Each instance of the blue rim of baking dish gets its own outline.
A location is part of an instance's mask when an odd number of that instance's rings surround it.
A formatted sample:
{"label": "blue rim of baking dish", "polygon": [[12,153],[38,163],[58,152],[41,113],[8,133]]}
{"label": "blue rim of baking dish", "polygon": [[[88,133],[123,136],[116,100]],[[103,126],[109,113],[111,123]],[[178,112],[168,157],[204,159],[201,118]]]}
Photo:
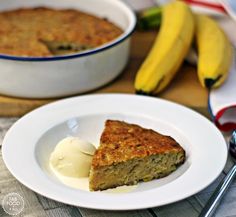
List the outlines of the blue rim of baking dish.
{"label": "blue rim of baking dish", "polygon": [[77,58],[91,55],[97,53],[98,53],[111,48],[117,45],[125,40],[131,36],[135,29],[137,21],[137,19],[134,12],[132,10],[128,5],[126,5],[130,10],[131,14],[132,12],[133,19],[133,23],[128,27],[128,31],[127,31],[122,34],[123,36],[118,37],[118,39],[115,39],[112,43],[112,41],[107,44],[100,47],[79,53],[72,54],[68,55],[57,56],[43,57],[23,57],[10,55],[0,54],[0,60],[3,59],[7,60],[20,61],[38,62],[51,61],[65,60]]}

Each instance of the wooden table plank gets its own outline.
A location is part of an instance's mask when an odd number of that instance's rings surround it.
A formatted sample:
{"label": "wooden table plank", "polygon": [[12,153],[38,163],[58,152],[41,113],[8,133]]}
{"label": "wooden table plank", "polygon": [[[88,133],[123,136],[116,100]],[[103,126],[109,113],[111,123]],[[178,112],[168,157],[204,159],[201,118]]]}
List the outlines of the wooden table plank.
{"label": "wooden table plank", "polygon": [[[206,110],[207,106],[207,90],[200,86],[197,76],[196,68],[185,63],[179,71],[176,77],[170,86],[164,91],[158,95],[158,97],[170,100],[191,107],[201,108]],[[156,36],[157,32],[149,31],[151,32],[138,32],[136,31],[132,38],[131,53],[130,60],[127,66],[123,72],[119,77],[109,84],[91,93],[133,93],[135,92],[133,84],[136,72],[144,60]],[[20,116],[37,107],[58,99],[48,100],[31,100],[1,96],[0,97],[0,116]]]}
{"label": "wooden table plank", "polygon": [[182,201],[168,205],[156,208],[153,209],[153,210],[156,214],[159,217],[196,217],[199,215],[198,209],[197,211],[188,200],[184,200]]}
{"label": "wooden table plank", "polygon": [[47,216],[52,217],[82,217],[82,216],[78,208],[76,207],[67,206],[63,205],[65,206],[53,209],[47,210],[46,211]]}
{"label": "wooden table plank", "polygon": [[15,121],[19,118],[1,118],[0,121],[0,147],[3,140],[3,138],[5,134],[12,124],[16,122]]}
{"label": "wooden table plank", "polygon": [[190,197],[186,199],[197,212],[200,213],[202,209],[202,206],[201,205],[195,196],[191,196],[193,197]]}
{"label": "wooden table plank", "polygon": [[37,193],[37,198],[39,203],[40,203],[44,210],[47,210],[59,208],[65,206],[61,203],[53,200],[51,200],[45,197],[38,194]]}
{"label": "wooden table plank", "polygon": [[153,217],[150,212],[147,211],[149,210],[145,210],[129,211],[122,211],[124,212],[118,211],[101,211],[89,209],[86,209],[80,208],[81,214],[82,212],[83,217]]}

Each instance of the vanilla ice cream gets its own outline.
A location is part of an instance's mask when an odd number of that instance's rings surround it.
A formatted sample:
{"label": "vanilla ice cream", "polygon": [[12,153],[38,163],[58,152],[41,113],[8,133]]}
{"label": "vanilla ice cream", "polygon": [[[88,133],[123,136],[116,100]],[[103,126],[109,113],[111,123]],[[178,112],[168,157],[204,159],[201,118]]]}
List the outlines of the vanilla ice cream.
{"label": "vanilla ice cream", "polygon": [[90,168],[91,167],[92,157],[96,149],[91,143],[78,139],[80,138],[72,137],[67,137],[59,142],[56,146],[50,157],[50,161],[49,163],[51,168],[60,174],[67,177],[79,178],[84,177],[88,177]]}

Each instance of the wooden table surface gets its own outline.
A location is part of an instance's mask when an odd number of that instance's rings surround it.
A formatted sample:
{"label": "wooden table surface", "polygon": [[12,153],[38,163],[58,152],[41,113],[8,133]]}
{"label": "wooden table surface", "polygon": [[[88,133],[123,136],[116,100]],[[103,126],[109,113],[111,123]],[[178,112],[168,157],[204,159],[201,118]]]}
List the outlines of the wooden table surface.
{"label": "wooden table surface", "polygon": [[[193,108],[201,112],[206,112],[207,104],[207,90],[200,86],[197,76],[196,72],[196,68],[185,63],[179,71],[176,77],[171,84],[167,89],[157,96],[158,97],[174,101]],[[147,32],[138,32],[136,31],[132,38],[132,42],[130,60],[127,66],[121,75],[113,81],[105,86],[95,91],[89,93],[134,93],[134,86],[133,86],[135,75],[138,69],[145,58],[156,36],[157,32],[153,31]],[[22,99],[3,96],[0,96],[0,116],[20,116],[37,107],[57,99],[49,100],[36,100]]]}

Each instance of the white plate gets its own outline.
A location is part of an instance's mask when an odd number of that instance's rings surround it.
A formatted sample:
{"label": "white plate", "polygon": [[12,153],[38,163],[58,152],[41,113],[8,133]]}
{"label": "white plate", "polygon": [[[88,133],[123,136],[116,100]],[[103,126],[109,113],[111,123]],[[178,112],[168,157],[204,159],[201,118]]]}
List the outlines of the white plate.
{"label": "white plate", "polygon": [[[94,95],[77,97],[59,101],[42,107],[28,114],[15,123],[13,127],[9,130],[4,139],[2,149],[4,162],[12,174],[23,184],[34,191],[49,198],[68,204],[89,208],[109,210],[124,210],[139,209],[158,206],[171,203],[188,197],[200,191],[214,181],[223,169],[227,158],[227,148],[224,138],[214,125],[204,117],[193,111],[177,104],[162,100],[150,97],[118,94],[109,94],[107,95]],[[115,119],[122,120],[140,125],[147,128],[151,128],[164,134],[170,135],[174,138],[183,146],[187,153],[187,158],[185,163],[173,173],[167,177],[161,179],[139,184],[137,188],[132,192],[119,194],[99,192],[89,192],[68,187],[62,184],[53,177],[48,170],[47,163],[51,152],[59,140],[69,135],[73,136],[77,135],[98,145],[100,135],[103,129],[105,119]]]}

